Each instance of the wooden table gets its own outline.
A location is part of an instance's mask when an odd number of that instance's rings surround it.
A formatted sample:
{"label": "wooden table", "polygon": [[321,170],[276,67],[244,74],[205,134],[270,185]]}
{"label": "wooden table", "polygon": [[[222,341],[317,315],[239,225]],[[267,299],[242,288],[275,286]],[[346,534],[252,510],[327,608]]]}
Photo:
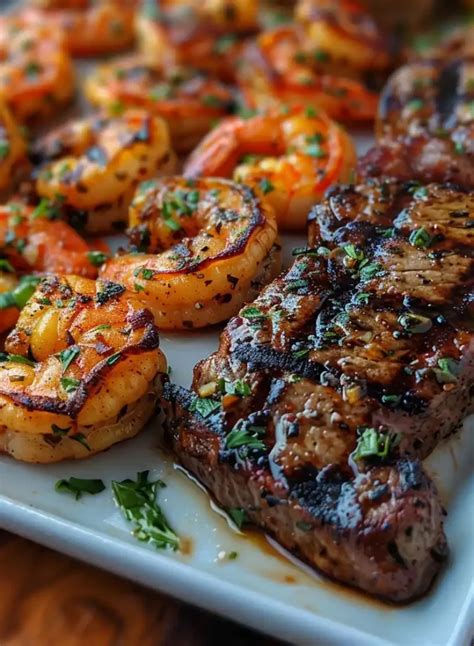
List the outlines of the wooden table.
{"label": "wooden table", "polygon": [[276,646],[277,642],[125,580],[8,533],[0,531],[0,646],[209,646],[225,644],[225,646]]}

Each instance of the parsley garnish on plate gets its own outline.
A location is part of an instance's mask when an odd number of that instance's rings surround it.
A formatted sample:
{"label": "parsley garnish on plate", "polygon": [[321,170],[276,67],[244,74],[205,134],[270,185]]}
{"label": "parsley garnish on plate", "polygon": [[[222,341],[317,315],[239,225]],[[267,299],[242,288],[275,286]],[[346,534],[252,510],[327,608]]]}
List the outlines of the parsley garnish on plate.
{"label": "parsley garnish on plate", "polygon": [[134,525],[133,534],[138,540],[149,543],[160,549],[169,547],[174,550],[179,549],[179,538],[169,524],[156,499],[158,489],[166,486],[161,480],[149,481],[149,471],[138,472],[136,481],[129,479],[121,481],[112,481],[112,488],[115,502],[126,519]]}
{"label": "parsley garnish on plate", "polygon": [[57,492],[70,494],[74,496],[76,500],[80,499],[85,492],[91,495],[95,495],[105,490],[105,485],[101,479],[84,479],[73,477],[69,477],[71,478],[58,480],[55,485],[55,489]]}

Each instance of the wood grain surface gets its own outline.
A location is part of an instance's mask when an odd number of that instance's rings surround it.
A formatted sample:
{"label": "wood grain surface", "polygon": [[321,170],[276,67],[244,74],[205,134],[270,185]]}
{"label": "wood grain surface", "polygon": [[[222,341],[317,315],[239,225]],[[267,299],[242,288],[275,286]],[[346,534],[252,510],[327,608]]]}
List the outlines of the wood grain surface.
{"label": "wood grain surface", "polygon": [[211,646],[215,645],[236,646],[276,646],[277,642],[110,574],[8,533],[0,531],[0,646]]}

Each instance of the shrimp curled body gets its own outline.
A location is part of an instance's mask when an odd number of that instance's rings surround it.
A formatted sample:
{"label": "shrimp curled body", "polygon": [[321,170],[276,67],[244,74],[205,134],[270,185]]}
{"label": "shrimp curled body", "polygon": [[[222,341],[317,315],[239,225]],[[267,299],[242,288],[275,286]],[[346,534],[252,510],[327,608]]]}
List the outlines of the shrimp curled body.
{"label": "shrimp curled body", "polygon": [[64,46],[64,40],[61,32],[47,24],[29,24],[21,15],[0,18],[0,99],[7,103],[16,119],[21,122],[29,119],[48,116],[71,99],[74,91],[74,72],[71,59]]}
{"label": "shrimp curled body", "polygon": [[191,182],[179,177],[149,182],[138,192],[131,208],[129,236],[136,250],[146,252],[118,256],[103,266],[102,276],[123,284],[139,298],[154,314],[158,327],[165,329],[181,329],[198,328],[226,320],[236,313],[245,301],[250,300],[263,283],[271,279],[279,267],[279,246],[276,242],[277,228],[272,209],[259,201],[249,188],[226,180],[216,179],[203,179]]}
{"label": "shrimp curled body", "polygon": [[134,39],[134,28],[135,2],[131,0],[100,0],[96,3],[92,0],[85,0],[80,3],[63,3],[60,7],[55,3],[41,3],[42,6],[25,10],[22,15],[27,22],[34,24],[43,21],[61,31],[65,34],[65,44],[71,55],[84,57],[93,56],[99,56],[120,51],[130,46]]}
{"label": "shrimp curled body", "polygon": [[211,128],[216,120],[228,114],[233,104],[232,93],[223,83],[194,70],[179,68],[164,71],[146,64],[142,57],[133,56],[100,65],[86,80],[85,92],[91,103],[108,113],[117,110],[117,106],[127,108],[142,108],[163,118],[168,125],[174,149],[178,152],[189,152]]}
{"label": "shrimp curled body", "polygon": [[159,348],[158,333],[150,313],[120,285],[71,276],[58,278],[52,275],[41,283],[25,307],[16,326],[6,341],[7,354],[3,354],[0,363],[0,449],[18,459],[30,462],[54,462],[65,459],[86,457],[134,435],[142,428],[154,410],[160,383],[159,375],[166,371],[166,362]]}
{"label": "shrimp curled body", "polygon": [[248,44],[242,55],[242,62],[237,71],[238,84],[249,107],[259,109],[282,105],[311,105],[325,110],[332,118],[345,122],[364,122],[373,120],[377,111],[378,93],[370,89],[358,71],[331,59],[330,55],[324,50],[309,53],[304,49],[307,39],[296,26],[277,28],[260,34],[255,41]]}
{"label": "shrimp curled body", "polygon": [[280,227],[291,230],[305,229],[308,210],[321,199],[326,189],[334,183],[348,180],[355,165],[355,150],[348,134],[321,112],[305,111],[296,108],[285,114],[275,111],[245,119],[233,117],[223,121],[206,137],[190,156],[184,167],[184,174],[188,177],[211,176],[232,177],[236,181],[252,186],[273,207]]}
{"label": "shrimp curled body", "polygon": [[189,0],[181,3],[159,3],[160,8],[154,16],[151,11],[142,12],[137,18],[138,49],[150,65],[164,69],[175,66],[191,66],[210,73],[225,81],[232,81],[235,76],[235,62],[240,52],[244,35],[257,29],[257,3],[247,0]]}
{"label": "shrimp curled body", "polygon": [[162,119],[139,110],[131,110],[116,118],[98,116],[72,122],[45,136],[33,149],[33,159],[44,163],[38,174],[36,185],[38,195],[51,199],[61,196],[66,210],[83,215],[85,229],[93,233],[112,231],[127,219],[128,207],[137,185],[142,181],[161,174],[168,174],[174,170],[175,156],[171,148],[169,134],[166,124]]}

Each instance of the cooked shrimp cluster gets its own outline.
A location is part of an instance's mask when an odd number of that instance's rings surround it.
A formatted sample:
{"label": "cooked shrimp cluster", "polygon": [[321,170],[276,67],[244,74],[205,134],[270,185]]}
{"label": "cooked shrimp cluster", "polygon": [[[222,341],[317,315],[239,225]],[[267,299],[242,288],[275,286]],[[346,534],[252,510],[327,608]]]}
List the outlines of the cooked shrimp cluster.
{"label": "cooked shrimp cluster", "polygon": [[18,181],[28,168],[26,142],[23,134],[6,105],[0,102],[0,196],[15,187]]}
{"label": "cooked shrimp cluster", "polygon": [[52,25],[45,23],[31,24],[22,15],[14,16],[0,17],[0,101],[4,101],[11,109],[14,116],[21,122],[28,119],[48,116],[71,99],[74,89],[74,72],[70,58],[65,48],[63,34]]}
{"label": "cooked shrimp cluster", "polygon": [[33,24],[44,21],[59,30],[64,31],[66,47],[73,56],[98,56],[123,50],[132,45],[134,38],[134,17],[137,0],[75,0],[59,2],[55,0],[38,0],[32,3],[37,6],[23,11],[23,17],[28,23]]}
{"label": "cooked shrimp cluster", "polygon": [[165,329],[188,329],[201,327],[227,320],[279,270],[279,246],[277,242],[277,229],[272,207],[257,198],[250,188],[223,179],[201,179],[195,181],[177,177],[145,183],[139,190],[131,206],[129,235],[134,253],[119,256],[104,265],[101,276],[124,285],[153,312],[158,327]]}
{"label": "cooked shrimp cluster", "polygon": [[160,2],[152,0],[147,2],[137,19],[138,46],[141,53],[150,65],[161,68],[177,66],[190,66],[209,72],[224,80],[234,80],[236,59],[239,54],[242,43],[242,36],[255,30],[257,26],[257,3],[247,0],[186,0],[175,2]]}
{"label": "cooked shrimp cluster", "polygon": [[[380,86],[393,63],[387,40],[357,0],[300,0],[294,3],[241,0],[23,0],[17,12],[0,19],[0,240],[0,336],[7,339],[0,355],[0,449],[24,461],[47,462],[90,455],[137,433],[153,412],[167,364],[158,347],[158,330],[190,330],[225,322],[279,272],[281,247],[278,230],[305,231],[308,213],[334,183],[350,181],[357,161],[350,135],[337,123],[374,120]],[[87,74],[77,90],[98,112],[84,112],[84,100],[61,122],[44,123],[74,97],[76,64],[81,74],[85,68],[70,57],[102,57],[126,50],[124,56],[87,63]],[[112,253],[99,234],[119,234],[127,228],[128,244],[109,243],[117,252]],[[288,22],[276,20],[282,6]]]}
{"label": "cooked shrimp cluster", "polygon": [[142,57],[133,56],[127,58],[110,62],[100,66],[87,78],[85,85],[85,94],[94,105],[105,110],[108,114],[115,114],[127,108],[142,108],[163,118],[168,125],[174,149],[179,152],[189,152],[211,128],[215,121],[229,113],[234,103],[232,92],[222,82],[203,73],[189,68],[173,68],[164,70],[148,65]]}
{"label": "cooked shrimp cluster", "polygon": [[331,117],[348,122],[373,120],[376,112],[378,94],[373,88],[377,73],[386,70],[390,63],[387,45],[373,20],[358,3],[344,0],[301,0],[296,7],[296,24],[276,28],[262,33],[245,48],[237,74],[239,85],[249,106],[256,108],[264,108],[281,104],[294,105],[313,105],[324,109]]}
{"label": "cooked shrimp cluster", "polygon": [[280,227],[284,229],[295,230],[304,229],[309,209],[320,200],[327,188],[335,182],[349,180],[356,163],[355,151],[349,135],[323,113],[312,108],[302,109],[295,108],[283,111],[275,109],[267,113],[246,119],[234,117],[224,121],[211,132],[194,151],[185,164],[184,173],[187,177],[213,176],[232,177],[237,181],[253,187],[274,210]]}
{"label": "cooked shrimp cluster", "polygon": [[159,348],[158,334],[150,313],[120,285],[106,281],[97,281],[71,276],[44,278],[23,310],[15,328],[8,337],[5,346],[6,352],[0,356],[0,450],[18,459],[30,462],[53,462],[65,459],[87,457],[137,433],[153,413],[160,386],[160,375],[166,371],[166,361]]}
{"label": "cooked shrimp cluster", "polygon": [[65,209],[82,218],[83,227],[90,232],[109,232],[119,229],[127,219],[128,207],[138,184],[142,181],[174,170],[175,160],[166,123],[159,117],[140,110],[131,110],[116,118],[96,116],[71,122],[51,132],[37,142],[33,149],[33,157],[41,166],[37,174],[36,189],[40,196],[53,200],[60,195]]}

